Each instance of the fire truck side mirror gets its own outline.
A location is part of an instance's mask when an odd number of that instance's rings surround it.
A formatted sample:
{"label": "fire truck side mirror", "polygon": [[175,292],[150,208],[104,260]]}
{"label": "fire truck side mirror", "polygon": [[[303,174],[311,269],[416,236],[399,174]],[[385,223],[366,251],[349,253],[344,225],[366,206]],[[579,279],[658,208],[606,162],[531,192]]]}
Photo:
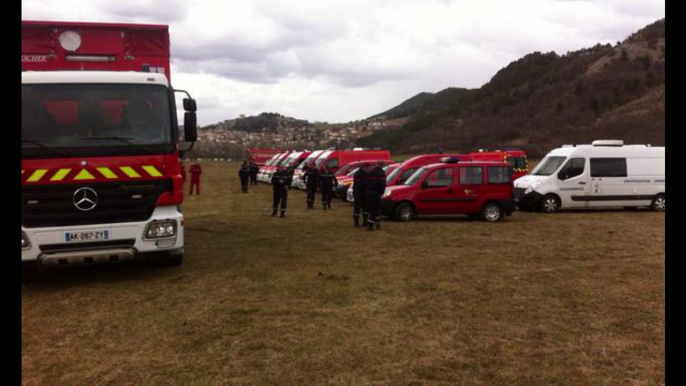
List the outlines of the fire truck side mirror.
{"label": "fire truck side mirror", "polygon": [[190,98],[184,98],[183,101],[184,110],[188,112],[195,112],[197,111],[196,102],[194,99]]}
{"label": "fire truck side mirror", "polygon": [[184,117],[184,140],[187,142],[193,142],[197,140],[197,120],[195,112],[185,112]]}

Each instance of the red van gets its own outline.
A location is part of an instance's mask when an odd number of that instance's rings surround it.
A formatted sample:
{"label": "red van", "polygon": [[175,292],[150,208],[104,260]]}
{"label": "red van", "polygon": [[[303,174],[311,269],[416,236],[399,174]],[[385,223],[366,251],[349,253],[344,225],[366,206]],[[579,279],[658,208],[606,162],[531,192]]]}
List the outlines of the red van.
{"label": "red van", "polygon": [[335,174],[337,181],[337,186],[334,191],[333,196],[338,197],[345,201],[348,188],[352,185],[354,173],[364,164],[367,163],[375,165],[380,161],[384,167],[392,163],[394,161],[384,160],[366,160],[362,161],[357,161],[351,162],[341,167]]}
{"label": "red van", "polygon": [[488,151],[472,152],[468,154],[475,161],[488,161],[505,162],[509,163],[512,169],[512,181],[527,174],[528,174],[528,164],[526,154],[523,150],[498,150],[496,151]]}
{"label": "red van", "polygon": [[515,209],[510,164],[503,162],[472,161],[462,162],[454,158],[448,158],[445,162],[432,164],[421,167],[401,185],[387,187],[382,198],[382,213],[401,221],[410,221],[419,215],[454,214],[466,214],[471,218],[479,217],[485,221],[494,222],[512,214]]}
{"label": "red van", "polygon": [[408,159],[402,163],[390,173],[387,173],[386,186],[392,186],[402,184],[418,169],[423,166],[434,163],[441,162],[441,159],[445,158],[454,157],[461,161],[469,161],[473,159],[469,155],[459,154],[423,154]]}
{"label": "red van", "polygon": [[325,152],[316,160],[315,165],[319,170],[323,167],[330,168],[334,172],[338,171],[339,168],[351,162],[367,160],[384,160],[391,161],[391,153],[387,150],[332,150]]}

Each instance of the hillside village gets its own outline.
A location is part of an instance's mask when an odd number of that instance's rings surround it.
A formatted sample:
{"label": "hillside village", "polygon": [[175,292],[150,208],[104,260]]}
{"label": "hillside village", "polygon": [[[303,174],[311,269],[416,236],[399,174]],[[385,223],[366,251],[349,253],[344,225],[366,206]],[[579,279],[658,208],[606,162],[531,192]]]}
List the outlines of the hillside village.
{"label": "hillside village", "polygon": [[367,136],[381,129],[399,128],[407,119],[391,119],[377,118],[366,120],[355,121],[343,124],[332,124],[317,122],[311,122],[283,116],[273,113],[263,113],[257,116],[248,117],[242,116],[236,119],[228,120],[212,125],[205,126],[199,130],[199,140],[193,152],[196,157],[208,157],[237,158],[243,156],[245,148],[275,147],[285,149],[308,149],[333,147],[344,148],[354,146],[360,138]]}

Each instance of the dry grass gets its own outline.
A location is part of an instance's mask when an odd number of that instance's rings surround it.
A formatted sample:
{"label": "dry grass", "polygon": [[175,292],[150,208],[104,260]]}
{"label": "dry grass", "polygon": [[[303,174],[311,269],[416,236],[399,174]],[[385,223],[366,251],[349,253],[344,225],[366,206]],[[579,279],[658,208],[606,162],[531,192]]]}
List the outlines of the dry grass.
{"label": "dry grass", "polygon": [[57,271],[22,286],[22,373],[24,385],[571,385],[664,385],[665,353],[665,215],[644,211],[571,212],[548,215],[518,212],[498,224],[468,221],[463,217],[422,220],[407,224],[385,221],[381,232],[368,232],[352,227],[350,204],[335,200],[333,211],[306,210],[303,192],[290,191],[288,218],[270,218],[271,188],[262,184],[241,195],[235,163],[206,163],[202,195],[189,197],[184,205],[187,236],[186,262],[181,267],[164,269],[138,263]]}

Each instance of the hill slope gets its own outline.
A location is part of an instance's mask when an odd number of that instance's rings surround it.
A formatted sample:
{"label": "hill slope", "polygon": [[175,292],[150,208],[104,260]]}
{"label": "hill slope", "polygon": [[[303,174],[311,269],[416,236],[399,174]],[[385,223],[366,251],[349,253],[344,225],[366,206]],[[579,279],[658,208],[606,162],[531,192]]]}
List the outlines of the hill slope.
{"label": "hill slope", "polygon": [[482,147],[518,146],[526,149],[533,155],[540,155],[564,143],[581,143],[600,138],[622,139],[626,142],[663,145],[665,138],[665,19],[661,19],[633,34],[623,42],[614,46],[600,45],[562,55],[536,52],[529,54],[498,71],[489,82],[479,89],[448,88],[436,94],[422,93],[385,112],[371,118],[407,118],[407,122],[401,128],[381,130],[361,139],[359,145],[388,147],[395,151],[425,151],[440,148],[466,150]]}

